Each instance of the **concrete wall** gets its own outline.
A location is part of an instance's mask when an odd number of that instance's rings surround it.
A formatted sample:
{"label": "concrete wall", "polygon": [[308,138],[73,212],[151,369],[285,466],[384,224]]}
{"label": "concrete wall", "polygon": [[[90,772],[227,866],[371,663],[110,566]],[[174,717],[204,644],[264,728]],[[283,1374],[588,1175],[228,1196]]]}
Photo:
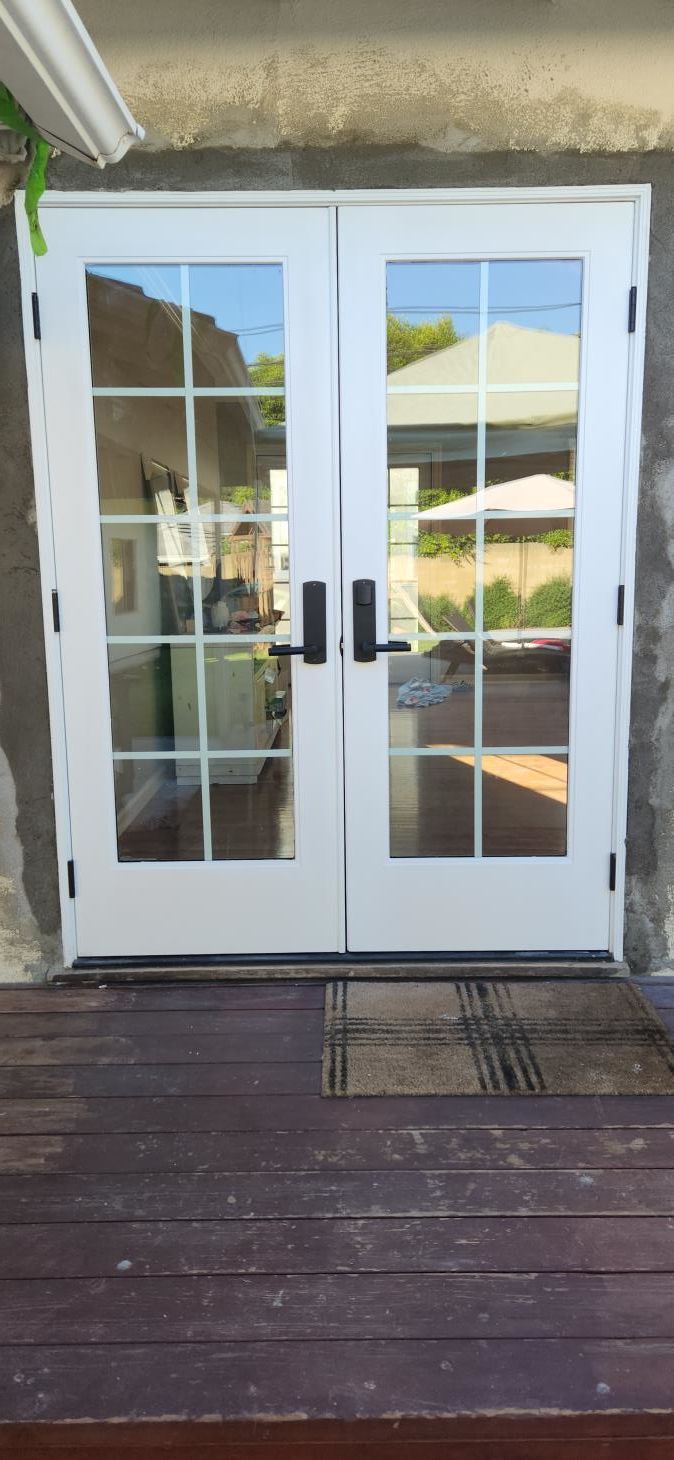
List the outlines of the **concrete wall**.
{"label": "concrete wall", "polygon": [[[639,546],[629,815],[627,951],[635,969],[674,963],[674,202],[674,33],[670,0],[537,0],[350,0],[190,0],[114,0],[79,0],[78,8],[148,135],[148,143],[104,175],[59,158],[50,172],[54,186],[88,188],[408,187],[653,181],[654,199]],[[0,564],[0,978],[37,978],[58,961],[58,906],[41,615],[13,215],[0,208]]]}
{"label": "concrete wall", "polygon": [[178,147],[223,145],[275,147],[364,143],[429,146],[439,151],[512,149],[635,150],[669,147],[674,139],[674,34],[671,0],[483,0],[226,0],[78,0],[78,9],[138,119],[147,127],[149,145]]}

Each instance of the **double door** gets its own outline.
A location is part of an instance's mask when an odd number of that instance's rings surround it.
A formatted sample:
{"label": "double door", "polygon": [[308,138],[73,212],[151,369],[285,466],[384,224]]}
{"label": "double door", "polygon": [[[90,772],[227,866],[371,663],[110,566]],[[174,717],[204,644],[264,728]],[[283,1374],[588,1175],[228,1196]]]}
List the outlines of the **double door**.
{"label": "double door", "polygon": [[60,635],[61,706],[51,707],[67,770],[69,817],[59,835],[74,863],[76,951],[80,957],[188,957],[339,953],[606,950],[610,945],[620,562],[629,351],[625,309],[632,276],[633,202],[374,202],[144,206],[92,199],[90,206],[49,207],[49,253],[36,264],[42,321],[42,372]]}

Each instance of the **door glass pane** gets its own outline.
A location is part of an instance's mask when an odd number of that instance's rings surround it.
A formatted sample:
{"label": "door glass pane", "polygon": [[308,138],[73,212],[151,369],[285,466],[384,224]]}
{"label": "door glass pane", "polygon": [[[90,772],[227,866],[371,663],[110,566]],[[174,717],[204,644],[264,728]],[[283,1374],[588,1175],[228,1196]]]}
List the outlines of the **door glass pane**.
{"label": "door glass pane", "polygon": [[472,857],[474,850],[474,763],[470,756],[433,755],[421,756],[405,753],[390,757],[391,857]]}
{"label": "door glass pane", "polygon": [[195,648],[190,644],[110,644],[108,649],[113,751],[148,753],[152,751],[199,750],[198,699]]}
{"label": "door glass pane", "polygon": [[228,515],[243,511],[256,513],[285,512],[287,508],[285,397],[273,395],[251,395],[223,398],[197,397],[195,401],[196,436],[199,503],[203,510]]}
{"label": "door glass pane", "polygon": [[189,271],[189,280],[192,326],[192,353],[194,386],[199,387],[284,387],[284,309],[282,264],[259,264],[193,265]]}
{"label": "door glass pane", "polygon": [[107,629],[110,636],[194,634],[194,622],[192,538],[190,525],[182,518],[156,524],[138,523],[102,524],[102,540]]}
{"label": "door glass pane", "polygon": [[[416,261],[390,263],[387,272],[387,380],[390,634],[409,638],[412,652],[389,662],[389,691],[391,855],[560,856],[566,852],[566,782],[569,741],[577,420],[581,336],[582,262],[545,259],[468,263]],[[473,826],[470,851],[456,828],[466,820],[465,768],[469,764]],[[442,820],[457,832],[433,853],[424,848],[442,841],[429,827]],[[465,744],[467,758],[446,754]]]}
{"label": "door glass pane", "polygon": [[421,642],[414,645],[418,652],[412,655],[396,654],[389,657],[389,702],[390,746],[399,748],[426,747],[472,746],[474,742],[474,644],[470,642],[441,641],[435,643]]}
{"label": "door glass pane", "polygon": [[269,657],[269,643],[235,645],[237,641],[223,645],[209,643],[204,650],[208,751],[246,750],[276,747],[286,749],[290,748],[291,698],[291,675],[289,659]]}
{"label": "door glass pane", "polygon": [[218,859],[250,860],[271,859],[291,859],[295,856],[294,837],[293,770],[291,757],[278,755],[231,759],[226,757],[209,760],[209,767],[213,856]]}
{"label": "door glass pane", "polygon": [[178,397],[104,397],[94,398],[94,409],[98,466],[100,511],[106,515],[149,515],[180,514],[188,509],[188,479],[185,401]]}
{"label": "door glass pane", "polygon": [[292,661],[269,656],[271,640],[291,638],[283,287],[283,265],[135,266],[105,264],[88,269],[88,290],[118,850],[120,860],[184,860],[294,858],[293,751],[291,732]]}
{"label": "door glass pane", "polygon": [[202,860],[204,853],[199,760],[125,760],[116,760],[114,769],[119,861],[165,861]]}
{"label": "door glass pane", "polygon": [[162,265],[89,265],[86,272],[93,385],[99,387],[174,387],[183,385],[184,375],[182,336],[180,272],[177,267]]}
{"label": "door glass pane", "polygon": [[502,756],[486,754],[482,759],[483,813],[483,851],[485,856],[563,856],[566,850],[567,756],[532,753]]}

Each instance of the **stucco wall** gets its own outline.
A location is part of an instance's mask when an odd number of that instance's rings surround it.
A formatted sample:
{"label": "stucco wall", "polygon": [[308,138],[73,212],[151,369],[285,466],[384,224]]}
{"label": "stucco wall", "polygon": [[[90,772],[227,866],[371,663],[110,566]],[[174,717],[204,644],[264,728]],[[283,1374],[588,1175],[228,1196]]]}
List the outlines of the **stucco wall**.
{"label": "stucco wall", "polygon": [[[139,151],[102,175],[61,159],[54,168],[53,183],[65,187],[217,188],[538,185],[650,180],[654,186],[641,491],[638,534],[636,643],[632,713],[628,851],[627,954],[636,970],[674,964],[674,407],[674,158],[660,154],[590,158],[504,154],[440,156],[432,149],[351,147],[330,149],[223,149],[155,154]],[[40,977],[58,956],[56,878],[42,638],[13,219],[8,209],[0,211],[0,264],[4,286],[0,299],[0,401],[0,511],[2,515],[0,609],[0,978]]]}
{"label": "stucco wall", "polygon": [[177,147],[231,144],[258,147],[330,145],[349,142],[428,146],[443,152],[461,149],[557,149],[615,151],[670,147],[674,139],[674,21],[671,0],[485,0],[235,0],[78,0],[78,9],[138,119],[148,128],[148,145]]}
{"label": "stucco wall", "polygon": [[[82,188],[407,187],[653,181],[654,199],[639,546],[628,853],[627,951],[636,969],[674,963],[674,356],[674,14],[667,0],[509,0],[251,0],[78,0],[78,9],[135,113],[148,129],[147,144],[104,175],[60,158],[51,168],[53,185]],[[38,568],[13,215],[0,207],[0,565],[0,978],[40,977],[59,957],[56,868]]]}

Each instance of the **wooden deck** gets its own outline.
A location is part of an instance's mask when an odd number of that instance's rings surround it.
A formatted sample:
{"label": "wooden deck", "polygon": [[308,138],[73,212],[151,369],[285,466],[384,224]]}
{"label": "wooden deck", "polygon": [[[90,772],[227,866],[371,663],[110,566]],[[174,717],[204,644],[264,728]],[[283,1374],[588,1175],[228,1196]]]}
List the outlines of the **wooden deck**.
{"label": "wooden deck", "polygon": [[[319,1097],[323,989],[320,983],[228,985],[210,985],[0,991],[0,1454],[67,1460],[123,1455],[145,1460],[281,1460],[657,1460],[674,1455],[674,1098],[450,1098],[323,1100]],[[644,987],[674,1030],[674,984],[654,979]]]}

